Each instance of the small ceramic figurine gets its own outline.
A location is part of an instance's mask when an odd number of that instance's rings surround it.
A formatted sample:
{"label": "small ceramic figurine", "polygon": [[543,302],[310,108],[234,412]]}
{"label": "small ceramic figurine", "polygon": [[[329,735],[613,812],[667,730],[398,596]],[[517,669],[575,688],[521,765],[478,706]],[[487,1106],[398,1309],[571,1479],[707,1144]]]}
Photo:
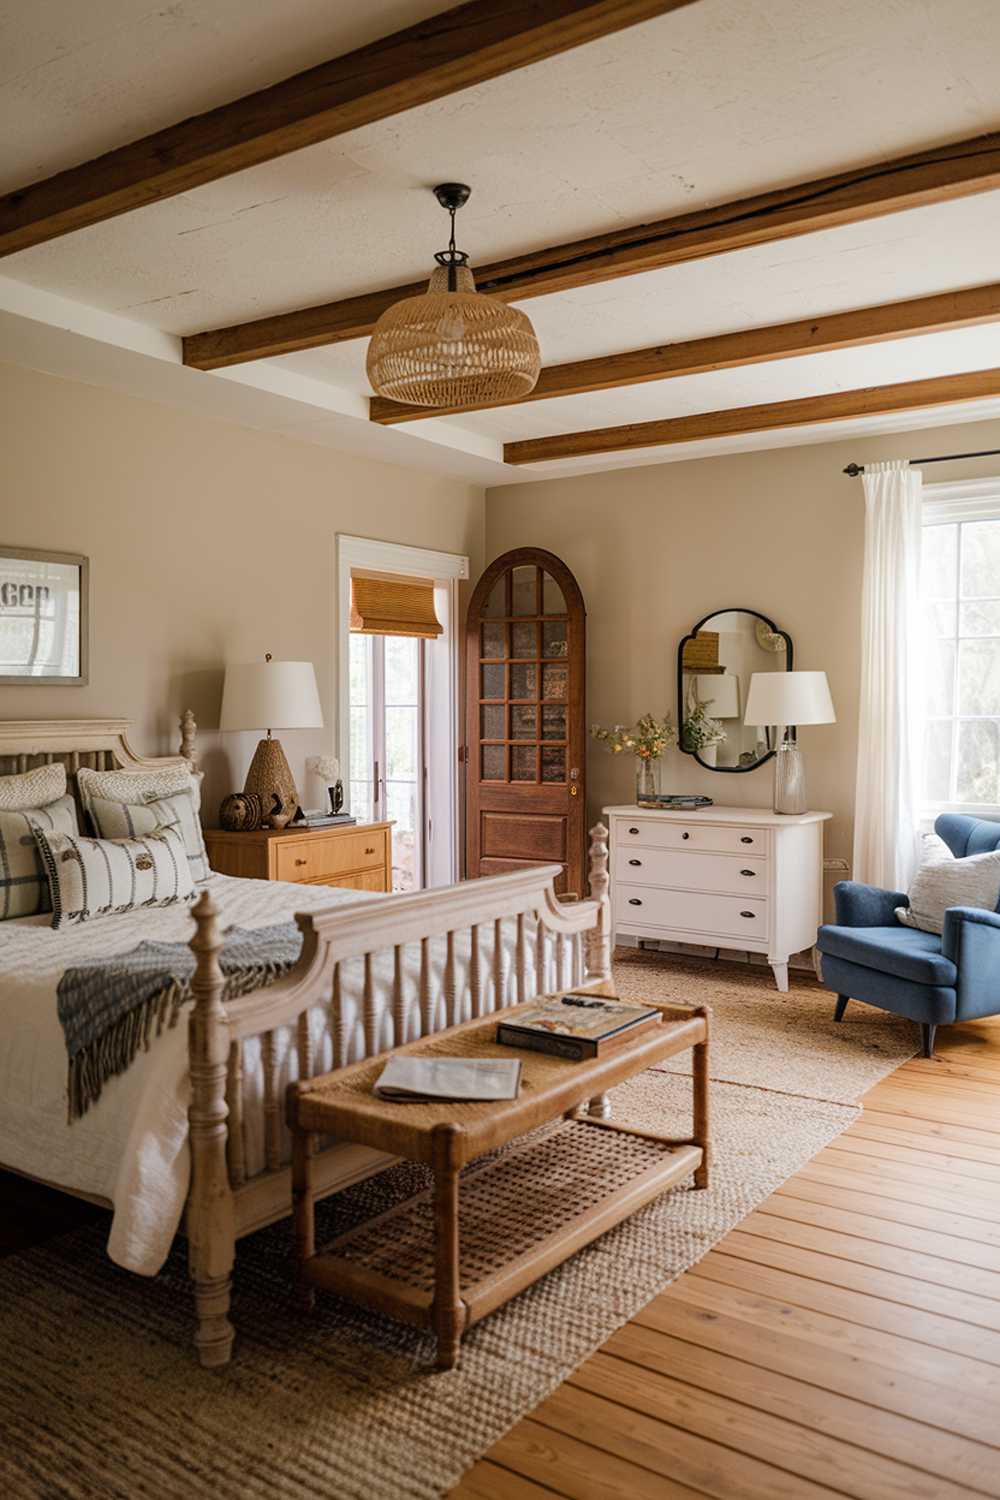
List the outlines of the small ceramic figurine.
{"label": "small ceramic figurine", "polygon": [[335,815],[339,814],[343,811],[344,797],[343,782],[338,778],[333,786],[328,787],[331,811]]}

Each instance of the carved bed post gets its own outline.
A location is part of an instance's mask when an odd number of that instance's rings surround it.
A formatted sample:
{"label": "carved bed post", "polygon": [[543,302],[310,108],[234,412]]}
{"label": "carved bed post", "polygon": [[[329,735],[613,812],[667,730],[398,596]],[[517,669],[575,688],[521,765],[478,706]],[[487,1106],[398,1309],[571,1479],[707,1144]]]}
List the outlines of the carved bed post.
{"label": "carved bed post", "polygon": [[[611,964],[611,914],[609,898],[608,849],[608,829],[601,822],[592,828],[589,855],[589,885],[591,898],[598,903],[597,923],[586,935],[587,977],[589,981],[599,980],[610,983],[612,977]],[[612,1112],[609,1095],[602,1094],[590,1099],[586,1112],[593,1117],[609,1119]]]}
{"label": "carved bed post", "polygon": [[196,932],[190,943],[198,964],[192,981],[193,1005],[189,1023],[189,1057],[191,1088],[189,1115],[192,1178],[187,1213],[190,1271],[194,1285],[197,1325],[194,1339],[202,1366],[217,1367],[229,1363],[235,1330],[229,1319],[231,1276],[235,1255],[234,1206],[227,1165],[227,1122],[226,1085],[230,1035],[221,999],[224,981],[218,958],[222,943],[217,923],[218,911],[208,891],[204,889],[193,910]]}
{"label": "carved bed post", "polygon": [[196,767],[198,756],[196,745],[197,725],[194,713],[191,709],[186,709],[179,722],[181,737],[179,752],[189,763],[193,771]]}

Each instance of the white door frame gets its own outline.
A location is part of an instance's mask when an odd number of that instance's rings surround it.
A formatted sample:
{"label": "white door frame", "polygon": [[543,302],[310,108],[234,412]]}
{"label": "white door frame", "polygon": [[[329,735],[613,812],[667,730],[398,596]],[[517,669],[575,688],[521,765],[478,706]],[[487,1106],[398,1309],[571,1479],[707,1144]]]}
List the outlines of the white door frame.
{"label": "white door frame", "polygon": [[[447,742],[449,748],[447,828],[440,830],[449,854],[448,882],[458,880],[460,865],[460,794],[458,753],[461,741],[460,687],[461,623],[459,616],[459,581],[469,577],[469,557],[337,533],[338,711],[338,739],[342,781],[350,786],[349,633],[352,568],[365,569],[430,580],[447,594],[448,616],[443,643],[448,651],[448,719]],[[443,809],[436,808],[433,815],[440,820]]]}

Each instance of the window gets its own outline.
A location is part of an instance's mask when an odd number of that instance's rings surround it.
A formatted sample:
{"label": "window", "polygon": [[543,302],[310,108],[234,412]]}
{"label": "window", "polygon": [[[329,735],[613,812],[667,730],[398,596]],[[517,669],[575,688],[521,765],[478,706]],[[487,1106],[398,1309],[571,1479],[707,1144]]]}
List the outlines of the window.
{"label": "window", "polygon": [[362,820],[393,819],[393,890],[413,890],[423,885],[424,845],[423,789],[424,783],[424,641],[414,638],[352,634],[350,638],[350,808]]}
{"label": "window", "polygon": [[925,802],[933,808],[1000,809],[1000,480],[953,486],[927,486],[925,493],[921,586],[926,650],[923,775]]}

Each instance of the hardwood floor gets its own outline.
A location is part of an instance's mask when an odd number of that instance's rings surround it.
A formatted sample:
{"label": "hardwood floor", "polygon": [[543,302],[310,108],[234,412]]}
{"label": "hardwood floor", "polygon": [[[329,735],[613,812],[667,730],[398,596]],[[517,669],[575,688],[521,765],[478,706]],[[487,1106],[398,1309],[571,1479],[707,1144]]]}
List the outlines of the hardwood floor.
{"label": "hardwood floor", "polygon": [[860,1119],[621,1330],[466,1475],[450,1500],[696,1500],[707,1495],[722,1500],[949,1500],[1000,1493],[1000,1021],[944,1029],[935,1061],[912,1060],[868,1093]]}

